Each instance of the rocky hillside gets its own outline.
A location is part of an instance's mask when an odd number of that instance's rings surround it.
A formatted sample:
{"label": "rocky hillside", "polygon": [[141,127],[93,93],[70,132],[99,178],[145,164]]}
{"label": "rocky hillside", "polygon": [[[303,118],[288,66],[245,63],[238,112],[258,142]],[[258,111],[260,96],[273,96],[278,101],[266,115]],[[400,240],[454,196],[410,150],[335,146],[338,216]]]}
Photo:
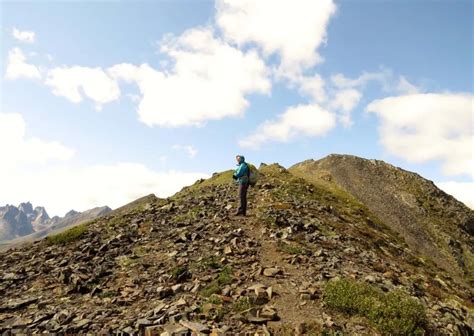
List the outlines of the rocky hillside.
{"label": "rocky hillside", "polygon": [[67,213],[64,217],[55,216],[51,219],[44,207],[33,207],[30,202],[22,203],[17,207],[10,205],[4,207],[0,207],[0,243],[4,246],[17,244],[44,237],[48,234],[82,222],[90,220],[107,213],[112,210],[107,206],[94,208],[83,212],[79,212],[72,210]]}
{"label": "rocky hillside", "polygon": [[[161,335],[471,335],[474,327],[472,287],[465,276],[458,278],[417,252],[390,223],[337,184],[323,183],[274,164],[260,166],[261,178],[257,187],[249,189],[249,217],[233,217],[236,197],[230,171],[216,174],[208,180],[200,180],[168,199],[159,199],[150,195],[97,219],[30,245],[0,253],[0,332],[18,331],[60,333],[107,333]],[[472,216],[472,211],[463,208],[467,216]]]}
{"label": "rocky hillside", "polygon": [[461,279],[468,279],[473,286],[474,282],[474,218],[473,211],[457,200],[436,187],[433,182],[425,179],[415,173],[409,172],[378,160],[369,160],[347,155],[332,155],[317,161],[309,160],[296,165],[290,168],[291,172],[315,183],[341,189],[347,192],[358,202],[362,203],[374,214],[393,230],[402,236],[412,251],[420,255],[429,262],[435,262],[437,266],[452,273]]}

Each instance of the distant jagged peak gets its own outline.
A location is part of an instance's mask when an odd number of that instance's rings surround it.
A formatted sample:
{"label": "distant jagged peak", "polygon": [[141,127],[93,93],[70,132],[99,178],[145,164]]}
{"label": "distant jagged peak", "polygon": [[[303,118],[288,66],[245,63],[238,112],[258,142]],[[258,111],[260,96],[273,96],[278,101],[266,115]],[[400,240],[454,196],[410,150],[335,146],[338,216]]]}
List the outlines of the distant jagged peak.
{"label": "distant jagged peak", "polygon": [[70,209],[70,211],[66,213],[64,217],[68,217],[80,214],[81,213],[72,209],[71,211]]}
{"label": "distant jagged peak", "polygon": [[26,214],[32,214],[33,212],[33,208],[32,204],[28,201],[29,202],[24,202],[19,204],[18,209]]}
{"label": "distant jagged peak", "polygon": [[55,216],[51,219],[44,206],[38,206],[33,208],[30,202],[24,202],[17,207],[13,205],[7,205],[0,208],[0,242],[12,241],[18,239],[36,239],[46,235],[52,230],[74,225],[81,222],[91,220],[95,218],[111,212],[111,209],[107,206],[98,207],[81,212],[73,210],[69,211],[64,217]]}
{"label": "distant jagged peak", "polygon": [[47,212],[45,208],[41,206],[38,206],[34,208],[34,212],[36,216],[36,218],[49,219],[50,219],[50,217]]}
{"label": "distant jagged peak", "polygon": [[46,212],[46,211],[45,207],[41,206],[37,206],[34,208],[34,212],[38,213],[42,212]]}
{"label": "distant jagged peak", "polygon": [[17,207],[13,205],[8,204],[2,208],[2,216],[6,218],[6,217],[13,216],[17,216],[20,212],[20,211]]}

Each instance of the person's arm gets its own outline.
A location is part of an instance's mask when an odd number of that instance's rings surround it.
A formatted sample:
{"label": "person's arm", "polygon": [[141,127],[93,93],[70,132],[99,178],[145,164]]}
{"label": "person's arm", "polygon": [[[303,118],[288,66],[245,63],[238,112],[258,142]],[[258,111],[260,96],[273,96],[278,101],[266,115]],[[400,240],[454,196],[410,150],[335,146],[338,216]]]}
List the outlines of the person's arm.
{"label": "person's arm", "polygon": [[245,171],[246,165],[247,164],[240,164],[238,168],[236,170],[234,174],[237,177],[235,178],[240,178],[244,176],[245,174],[246,176],[246,169]]}
{"label": "person's arm", "polygon": [[234,169],[232,177],[234,180],[237,180],[237,178],[236,174],[238,170],[238,167]]}

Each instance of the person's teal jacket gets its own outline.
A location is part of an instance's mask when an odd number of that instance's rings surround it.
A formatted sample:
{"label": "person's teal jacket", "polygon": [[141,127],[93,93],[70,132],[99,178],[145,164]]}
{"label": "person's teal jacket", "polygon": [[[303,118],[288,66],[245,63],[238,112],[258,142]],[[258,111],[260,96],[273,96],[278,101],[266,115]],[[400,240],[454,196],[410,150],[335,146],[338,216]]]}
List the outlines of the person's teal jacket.
{"label": "person's teal jacket", "polygon": [[249,167],[245,161],[245,157],[241,156],[241,162],[234,171],[234,176],[239,184],[248,184],[249,180],[248,176],[249,174]]}

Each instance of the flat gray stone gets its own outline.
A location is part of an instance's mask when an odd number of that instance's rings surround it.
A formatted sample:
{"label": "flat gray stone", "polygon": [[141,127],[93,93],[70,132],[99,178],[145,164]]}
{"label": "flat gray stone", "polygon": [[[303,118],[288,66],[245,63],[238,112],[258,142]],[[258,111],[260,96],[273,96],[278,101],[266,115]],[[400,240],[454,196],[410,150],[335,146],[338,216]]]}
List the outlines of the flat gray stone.
{"label": "flat gray stone", "polygon": [[200,323],[184,320],[182,320],[181,319],[180,324],[189,329],[195,332],[200,333],[209,333],[210,331],[208,327],[208,326],[205,325]]}

